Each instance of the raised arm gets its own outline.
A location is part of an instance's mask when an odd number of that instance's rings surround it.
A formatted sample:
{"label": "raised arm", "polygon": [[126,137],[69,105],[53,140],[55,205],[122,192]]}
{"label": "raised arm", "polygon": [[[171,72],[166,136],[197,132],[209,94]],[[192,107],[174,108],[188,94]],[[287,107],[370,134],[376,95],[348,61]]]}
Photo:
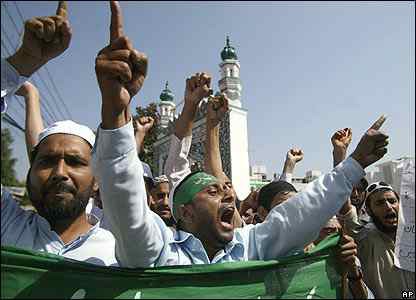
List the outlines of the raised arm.
{"label": "raised arm", "polygon": [[26,145],[29,161],[31,160],[30,158],[31,152],[36,144],[40,133],[44,129],[43,120],[41,114],[40,103],[40,99],[38,89],[34,85],[29,82],[25,82],[19,89],[16,94],[24,97],[26,106],[25,125],[25,135]]}
{"label": "raised arm", "polygon": [[148,116],[149,117],[141,117],[137,119],[133,119],[133,122],[134,132],[138,154],[141,154],[144,150],[144,141],[147,134],[150,131],[154,124],[154,120],[152,117]]}
{"label": "raised arm", "polygon": [[291,148],[287,153],[282,173],[280,179],[289,183],[292,183],[292,178],[294,169],[296,164],[302,160],[304,156],[304,154],[302,150],[297,148]]}
{"label": "raised arm", "polygon": [[212,97],[208,102],[206,120],[206,127],[205,150],[204,156],[205,166],[205,171],[210,174],[220,179],[225,179],[224,173],[222,167],[219,139],[221,121],[224,117],[229,108],[228,100],[225,94],[223,94],[217,97]]}
{"label": "raised arm", "polygon": [[335,132],[331,138],[331,142],[333,146],[333,166],[335,167],[346,158],[347,150],[349,145],[350,145],[352,138],[352,132],[351,128],[345,128]]}
{"label": "raised arm", "polygon": [[358,183],[364,175],[364,169],[383,157],[387,151],[388,136],[378,131],[382,123],[377,121],[363,136],[351,156],[331,171],[312,182],[302,191],[286,202],[273,208],[264,222],[248,229],[250,233],[251,241],[256,245],[250,248],[249,256],[253,259],[274,259],[281,255],[285,255],[294,250],[301,250],[316,237],[322,227],[341,207],[351,192],[353,185]]}
{"label": "raised arm", "polygon": [[[347,150],[352,140],[352,132],[351,128],[345,128],[339,130],[333,134],[331,138],[331,142],[333,147],[333,166],[336,167],[340,163],[346,158]],[[348,199],[341,208],[339,212],[342,215],[350,211],[351,207],[351,202],[348,196]],[[340,220],[340,222],[344,228],[344,224],[343,220]]]}
{"label": "raised arm", "polygon": [[147,71],[147,59],[145,55],[134,49],[132,43],[123,33],[123,26],[121,10],[118,1],[110,1],[111,13],[110,38],[110,44],[100,51],[96,59],[95,70],[102,97],[102,122],[98,130],[97,138],[93,153],[93,163],[94,173],[98,180],[103,208],[111,230],[116,240],[116,257],[122,267],[148,267],[154,264],[162,251],[164,244],[164,236],[166,228],[162,220],[153,214],[147,204],[142,165],[138,157],[129,105],[132,98],[142,87]]}
{"label": "raised arm", "polygon": [[175,122],[174,135],[172,135],[170,145],[168,157],[165,166],[164,173],[169,179],[171,184],[174,185],[184,176],[191,172],[188,157],[191,145],[192,137],[192,129],[198,106],[202,99],[212,94],[212,90],[210,89],[211,77],[208,73],[197,73],[191,77],[186,79],[186,84],[184,106],[179,117]]}
{"label": "raised arm", "polygon": [[35,17],[25,22],[23,39],[22,44],[17,51],[5,59],[1,59],[1,87],[2,109],[6,106],[4,99],[14,94],[25,81],[35,72],[49,61],[63,53],[69,46],[71,39],[72,33],[67,16],[68,14],[66,1],[59,1],[58,7],[55,15],[44,17]]}

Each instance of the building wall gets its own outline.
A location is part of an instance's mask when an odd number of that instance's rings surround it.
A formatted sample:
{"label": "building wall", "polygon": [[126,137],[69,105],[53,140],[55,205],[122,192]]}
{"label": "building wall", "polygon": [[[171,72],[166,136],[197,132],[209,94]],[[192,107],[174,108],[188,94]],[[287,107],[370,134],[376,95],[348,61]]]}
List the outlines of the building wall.
{"label": "building wall", "polygon": [[[375,166],[375,170],[368,172],[365,177],[370,184],[379,181],[383,181],[391,185],[398,192],[400,192],[401,179],[403,167],[403,157],[398,159],[389,161],[379,164]],[[413,163],[416,161],[412,157]]]}
{"label": "building wall", "polygon": [[233,185],[239,199],[245,199],[250,191],[249,161],[248,148],[247,116],[247,111],[237,108],[231,107],[229,115],[230,119],[230,152],[232,153],[231,158],[231,172]]}

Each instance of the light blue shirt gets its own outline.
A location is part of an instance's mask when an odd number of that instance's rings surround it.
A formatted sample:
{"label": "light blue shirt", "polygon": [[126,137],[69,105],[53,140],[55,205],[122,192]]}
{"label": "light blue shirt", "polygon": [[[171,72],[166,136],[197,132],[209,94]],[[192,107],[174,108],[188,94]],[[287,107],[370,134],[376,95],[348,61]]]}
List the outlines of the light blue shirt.
{"label": "light blue shirt", "polygon": [[[160,217],[151,211],[147,204],[143,175],[143,169],[137,153],[132,121],[124,126],[110,131],[98,128],[97,140],[93,150],[92,166],[99,183],[104,212],[116,240],[116,257],[121,266],[130,268],[156,266],[218,263],[234,261],[259,260],[272,260],[303,248],[317,237],[322,226],[340,209],[351,193],[353,185],[358,183],[365,174],[361,166],[353,158],[348,158],[331,171],[312,182],[302,191],[288,201],[272,209],[263,223],[255,225],[249,225],[235,230],[233,240],[229,243],[210,260],[200,241],[190,233],[179,231],[174,231],[167,227]],[[176,146],[181,148],[180,140]]]}
{"label": "light blue shirt", "polygon": [[70,242],[65,244],[56,232],[52,230],[48,221],[35,212],[31,211],[26,211],[19,206],[10,193],[2,188],[1,195],[1,246],[12,246],[30,250],[43,251],[80,261],[88,262],[96,265],[109,266],[118,266],[115,256],[115,241],[113,235],[108,231],[101,228],[97,218],[89,214],[89,220],[90,224],[94,225],[89,231]]}

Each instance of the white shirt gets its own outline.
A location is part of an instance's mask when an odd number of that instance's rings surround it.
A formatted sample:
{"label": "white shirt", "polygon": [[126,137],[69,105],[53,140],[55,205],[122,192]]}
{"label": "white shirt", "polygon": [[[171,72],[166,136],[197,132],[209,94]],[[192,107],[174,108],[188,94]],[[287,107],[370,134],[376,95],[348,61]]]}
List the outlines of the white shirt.
{"label": "white shirt", "polygon": [[94,225],[88,232],[80,236],[67,244],[64,243],[56,232],[51,230],[49,222],[34,211],[24,211],[13,198],[11,194],[2,188],[1,197],[1,246],[10,246],[39,251],[43,251],[80,261],[88,262],[96,265],[109,266],[117,266],[117,261],[115,257],[115,241],[113,235],[108,231],[101,228],[98,220],[94,215],[89,215],[89,220],[90,224]]}

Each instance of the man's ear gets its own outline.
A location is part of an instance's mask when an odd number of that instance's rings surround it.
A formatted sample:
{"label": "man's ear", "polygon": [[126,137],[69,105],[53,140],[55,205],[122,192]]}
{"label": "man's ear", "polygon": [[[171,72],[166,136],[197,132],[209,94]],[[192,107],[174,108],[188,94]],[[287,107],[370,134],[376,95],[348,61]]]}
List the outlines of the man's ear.
{"label": "man's ear", "polygon": [[93,192],[95,193],[99,190],[99,186],[97,181],[94,177],[93,180]]}
{"label": "man's ear", "polygon": [[[372,211],[370,206],[371,205],[369,201],[366,203],[365,204],[365,210],[368,215],[372,218],[374,218],[374,213]],[[367,205],[368,203],[369,205]]]}
{"label": "man's ear", "polygon": [[267,216],[269,212],[262,206],[259,206],[257,210],[257,213],[259,217],[260,217],[263,222]]}

